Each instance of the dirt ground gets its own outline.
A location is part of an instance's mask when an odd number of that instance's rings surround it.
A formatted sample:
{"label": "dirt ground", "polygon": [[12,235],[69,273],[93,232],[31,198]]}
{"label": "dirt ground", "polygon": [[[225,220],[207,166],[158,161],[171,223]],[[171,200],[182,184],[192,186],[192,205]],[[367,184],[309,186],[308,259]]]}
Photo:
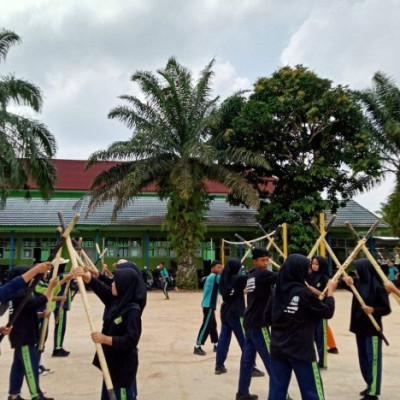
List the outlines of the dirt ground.
{"label": "dirt ground", "polygon": [[[229,373],[221,375],[214,375],[215,354],[209,341],[204,347],[208,354],[204,357],[193,355],[193,348],[202,319],[200,291],[171,293],[171,300],[165,302],[161,291],[150,291],[148,295],[148,303],[143,316],[143,331],[140,343],[140,363],[138,376],[139,400],[233,400],[236,394],[239,369],[240,348],[233,338],[226,364]],[[74,300],[72,309],[68,314],[68,324],[64,348],[71,352],[70,356],[65,358],[51,358],[53,320],[50,321],[50,331],[45,354],[45,365],[54,372],[40,379],[42,390],[57,400],[70,400],[75,399],[96,400],[100,399],[101,374],[91,363],[95,348],[90,339],[90,331],[79,293]],[[326,399],[352,400],[361,398],[358,394],[365,386],[359,371],[354,335],[348,331],[351,293],[339,290],[335,295],[337,303],[336,313],[330,324],[333,329],[339,350],[339,355],[329,355],[329,366],[322,374]],[[400,306],[392,300],[392,314],[384,318],[385,334],[390,343],[389,347],[383,345],[383,382],[381,400],[400,399],[400,382],[398,378],[398,370],[400,363]],[[0,365],[0,398],[7,399],[9,369],[11,364],[12,354],[7,337],[2,342]],[[268,392],[268,376],[252,379],[251,392],[258,394],[260,399],[266,399]],[[94,320],[100,331],[103,306],[92,292],[88,294]],[[289,392],[295,400],[301,399],[295,378],[293,376]],[[22,394],[23,398],[29,398],[28,390],[24,383]],[[264,371],[261,360],[257,359],[257,366]]]}

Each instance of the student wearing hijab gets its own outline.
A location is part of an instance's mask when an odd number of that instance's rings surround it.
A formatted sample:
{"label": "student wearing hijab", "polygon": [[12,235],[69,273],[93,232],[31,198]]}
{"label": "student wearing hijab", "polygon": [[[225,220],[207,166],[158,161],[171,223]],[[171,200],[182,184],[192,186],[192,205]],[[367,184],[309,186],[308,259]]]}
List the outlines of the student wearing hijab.
{"label": "student wearing hijab", "polygon": [[[89,284],[95,293],[105,305],[102,332],[92,332],[92,341],[102,344],[106,361],[109,369],[112,382],[118,400],[135,400],[137,395],[136,384],[136,377],[138,366],[138,351],[137,347],[141,334],[141,315],[146,302],[138,301],[138,285],[143,281],[133,268],[118,268],[114,273],[114,280],[110,287],[80,268],[75,269],[76,276],[82,276],[84,282]],[[109,400],[107,389],[103,381],[101,400]],[[99,368],[99,361],[96,353],[93,364]]]}
{"label": "student wearing hijab", "polygon": [[[319,296],[326,286],[329,280],[328,271],[328,264],[325,258],[320,256],[315,256],[311,258],[311,273],[308,275],[307,280],[308,284],[315,289],[315,293]],[[318,367],[326,369],[328,365],[327,360],[328,347],[327,340],[327,319],[321,319],[316,328],[315,333],[315,340],[317,348],[318,358]]]}
{"label": "student wearing hijab", "polygon": [[286,400],[287,393],[292,371],[295,373],[300,390],[303,399],[312,400],[324,400],[324,395],[322,381],[316,359],[314,344],[314,331],[321,318],[329,319],[333,316],[335,305],[333,294],[337,282],[329,281],[327,285],[327,297],[322,301],[307,287],[305,282],[311,270],[309,259],[302,255],[294,254],[289,256],[283,264],[278,276],[275,290],[268,305],[266,312],[266,323],[271,326],[271,345],[270,349],[271,361],[271,368],[269,392],[268,400]]}
{"label": "student wearing hijab", "polygon": [[382,316],[388,315],[391,311],[388,295],[382,283],[378,277],[371,263],[368,259],[359,259],[354,262],[357,278],[354,279],[349,276],[343,279],[348,286],[354,285],[366,304],[363,308],[353,295],[351,314],[350,331],[354,333],[356,337],[360,369],[364,380],[367,384],[367,388],[360,392],[364,400],[377,400],[381,390],[382,366],[382,339],[366,314],[372,314],[382,330]]}
{"label": "student wearing hijab", "polygon": [[241,267],[241,261],[237,259],[230,259],[227,262],[221,274],[219,286],[219,293],[221,294],[223,302],[220,309],[221,323],[221,328],[216,355],[216,359],[215,374],[219,375],[228,372],[224,364],[228,353],[232,335],[233,332],[241,348],[243,348],[244,340],[244,334],[242,324],[243,316],[245,308],[244,291],[248,277],[240,275]]}
{"label": "student wearing hijab", "polygon": [[[46,303],[48,298],[51,294],[57,282],[56,279],[51,279],[48,287],[44,294],[36,298],[32,296],[28,299],[21,312],[15,320],[9,336],[11,346],[14,350],[14,355],[13,362],[11,367],[9,385],[9,393],[8,400],[22,400],[20,394],[24,377],[25,376],[32,400],[54,400],[45,396],[41,390],[39,384],[38,361],[38,354],[37,345],[39,340],[38,321],[37,310]],[[26,288],[17,292],[12,300],[12,308],[10,314],[10,318],[12,318],[13,311],[18,309],[25,296],[28,293]],[[28,271],[28,267],[13,267],[8,274],[8,280],[10,281],[18,276],[24,276]]]}

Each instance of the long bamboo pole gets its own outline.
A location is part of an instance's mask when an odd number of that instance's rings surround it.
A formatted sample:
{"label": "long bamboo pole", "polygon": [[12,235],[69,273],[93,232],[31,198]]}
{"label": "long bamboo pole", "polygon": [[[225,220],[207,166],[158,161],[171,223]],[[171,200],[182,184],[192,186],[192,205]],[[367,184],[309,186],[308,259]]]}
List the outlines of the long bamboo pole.
{"label": "long bamboo pole", "polygon": [[[114,390],[109,371],[104,354],[103,349],[100,343],[95,343],[96,350],[103,375],[104,381],[107,389],[108,395],[110,400],[117,400]],[[92,333],[97,331],[92,317],[92,313],[84,283],[82,277],[78,277],[76,278],[89,324],[90,329]],[[72,265],[72,270],[76,269],[79,265],[78,264],[77,255],[72,243],[69,233],[64,232],[63,236],[65,239]]]}

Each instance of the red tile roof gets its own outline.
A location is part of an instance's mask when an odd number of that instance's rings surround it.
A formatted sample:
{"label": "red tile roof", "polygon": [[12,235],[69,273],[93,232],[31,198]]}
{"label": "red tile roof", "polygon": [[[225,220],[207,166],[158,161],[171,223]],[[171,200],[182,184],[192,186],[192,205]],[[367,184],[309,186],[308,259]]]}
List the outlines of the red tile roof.
{"label": "red tile roof", "polygon": [[[58,171],[58,175],[55,190],[86,191],[90,190],[91,185],[95,177],[96,176],[103,171],[108,169],[117,164],[117,162],[111,161],[105,161],[95,165],[86,170],[87,160],[76,160],[54,159],[53,162]],[[208,192],[218,194],[225,194],[229,191],[227,187],[217,182],[207,181],[206,184]],[[271,193],[274,189],[274,179],[268,180],[265,188]],[[155,185],[150,185],[143,190],[143,192],[155,192]],[[33,189],[38,188],[32,181],[29,186]]]}

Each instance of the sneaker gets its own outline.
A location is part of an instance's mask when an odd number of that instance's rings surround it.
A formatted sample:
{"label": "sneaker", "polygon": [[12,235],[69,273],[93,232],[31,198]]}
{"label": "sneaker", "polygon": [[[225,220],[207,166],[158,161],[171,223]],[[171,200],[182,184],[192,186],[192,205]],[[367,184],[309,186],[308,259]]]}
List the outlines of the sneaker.
{"label": "sneaker", "polygon": [[255,367],[253,367],[252,376],[253,377],[261,377],[265,376],[265,373],[264,372],[260,370]]}
{"label": "sneaker", "polygon": [[47,397],[43,394],[40,395],[36,397],[32,398],[32,400],[54,400],[54,398]]}
{"label": "sneaker", "polygon": [[217,352],[217,345],[214,344],[213,348],[213,352]]}
{"label": "sneaker", "polygon": [[227,373],[227,370],[224,365],[220,366],[216,366],[215,369],[215,374],[219,375],[220,374]]}
{"label": "sneaker", "polygon": [[258,395],[252,394],[242,395],[237,393],[236,396],[236,400],[256,400],[258,399]]}
{"label": "sneaker", "polygon": [[332,348],[331,348],[326,351],[329,353],[334,354],[338,354],[339,352],[338,348],[336,347]]}
{"label": "sneaker", "polygon": [[8,400],[26,400],[23,398],[18,394],[17,397],[16,397],[13,399],[12,398],[9,394],[8,399]]}
{"label": "sneaker", "polygon": [[364,400],[379,400],[379,397],[377,395],[373,395],[365,394],[365,396],[361,399]]}
{"label": "sneaker", "polygon": [[367,394],[368,390],[368,388],[365,389],[359,393],[361,396],[365,396]]}
{"label": "sneaker", "polygon": [[194,347],[193,355],[194,354],[202,356],[205,356],[206,354],[206,353],[200,346],[198,347]]}
{"label": "sneaker", "polygon": [[57,349],[53,351],[52,356],[55,357],[67,357],[70,353],[71,352],[64,350],[62,347],[61,349]]}

